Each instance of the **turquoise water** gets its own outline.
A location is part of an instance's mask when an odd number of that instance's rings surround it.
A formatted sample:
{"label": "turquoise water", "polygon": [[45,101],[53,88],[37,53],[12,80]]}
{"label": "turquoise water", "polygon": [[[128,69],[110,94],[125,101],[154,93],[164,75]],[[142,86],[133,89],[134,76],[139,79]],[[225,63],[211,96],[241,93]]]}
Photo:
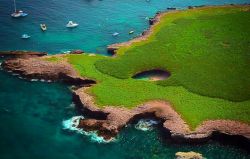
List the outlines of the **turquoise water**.
{"label": "turquoise water", "polygon": [[[14,158],[27,159],[31,158],[40,159],[100,159],[114,159],[118,158],[123,159],[163,159],[174,158],[174,154],[179,151],[196,151],[202,153],[205,157],[215,159],[239,159],[250,158],[249,152],[231,145],[224,145],[215,141],[210,142],[202,145],[184,145],[174,144],[162,138],[159,131],[156,128],[151,131],[141,131],[136,129],[131,125],[123,130],[116,141],[108,144],[99,144],[90,139],[90,137],[63,129],[62,122],[74,116],[78,115],[75,110],[72,104],[71,93],[67,86],[59,83],[53,83],[31,82],[20,79],[0,70],[0,159],[10,159]],[[13,19],[9,16],[13,9],[12,1],[0,0],[0,50],[12,50],[21,49],[41,51],[47,51],[51,53],[55,53],[75,49],[82,49],[89,52],[94,52],[106,54],[106,45],[127,40],[140,33],[149,26],[145,17],[153,16],[157,11],[166,9],[168,7],[175,7],[184,8],[190,5],[237,3],[249,3],[249,0],[226,0],[222,1],[214,0],[180,0],[176,1],[172,0],[151,0],[149,3],[144,0],[73,0],[17,0],[17,6],[31,15],[21,19]],[[64,27],[69,19],[75,21],[81,25],[73,30],[69,30]],[[48,27],[48,31],[44,33],[40,31],[39,23],[46,23]],[[23,40],[19,38],[22,33],[26,33],[32,36],[29,40]],[[120,36],[112,37],[112,32],[119,32]],[[131,35],[127,34],[131,30],[135,30],[135,34]]]}
{"label": "turquoise water", "polygon": [[[166,10],[167,7],[172,7],[185,8],[190,5],[195,5],[212,4],[216,5],[220,4],[239,3],[249,3],[249,0],[151,0],[148,2],[145,0],[16,0],[18,8],[30,14],[26,17],[21,19],[14,19],[9,16],[13,11],[13,4],[12,0],[0,0],[0,35],[1,39],[0,46],[0,50],[15,50],[17,49],[26,50],[47,51],[51,53],[55,53],[75,49],[82,49],[88,52],[106,53],[106,45],[127,40],[141,33],[144,29],[148,28],[148,21],[145,17],[151,17],[158,11]],[[78,28],[72,29],[67,29],[65,26],[70,19],[80,24]],[[40,23],[47,23],[48,31],[44,33],[40,29]],[[33,37],[27,40],[20,39],[20,36],[25,33],[26,33]],[[121,33],[116,37],[111,36],[115,32]],[[131,36],[127,33],[132,30],[136,31]]]}

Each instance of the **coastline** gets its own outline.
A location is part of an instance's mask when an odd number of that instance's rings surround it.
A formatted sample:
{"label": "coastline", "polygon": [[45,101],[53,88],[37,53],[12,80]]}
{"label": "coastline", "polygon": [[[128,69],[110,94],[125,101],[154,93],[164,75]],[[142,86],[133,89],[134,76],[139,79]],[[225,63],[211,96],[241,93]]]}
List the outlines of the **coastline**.
{"label": "coastline", "polygon": [[[140,36],[134,38],[128,41],[119,43],[112,44],[107,46],[107,50],[111,55],[116,56],[117,54],[117,50],[121,48],[122,47],[127,47],[135,43],[136,43],[148,40],[148,39],[154,32],[155,27],[160,23],[160,19],[164,16],[166,16],[169,14],[173,14],[179,12],[183,10],[166,10],[168,11],[161,12],[157,12],[155,16],[154,17],[149,19],[149,28],[143,31]],[[217,7],[215,8],[233,7],[235,7],[250,6],[250,4],[230,4],[226,5],[209,5],[193,6],[189,6],[186,10],[205,9]]]}
{"label": "coastline", "polygon": [[185,142],[192,143],[203,142],[207,141],[212,138],[213,134],[219,133],[231,136],[243,136],[246,140],[250,141],[250,125],[236,121],[226,120],[211,120],[205,121],[199,126],[195,130],[191,130],[185,122],[177,112],[172,108],[170,103],[160,100],[153,100],[139,105],[133,109],[126,109],[113,106],[106,106],[102,109],[95,105],[92,96],[86,93],[88,88],[81,88],[73,92],[74,100],[84,111],[88,112],[89,116],[95,117],[95,119],[84,119],[80,122],[79,127],[90,130],[94,130],[97,128],[100,130],[99,135],[104,136],[104,138],[109,139],[116,136],[123,127],[135,120],[151,117],[155,118],[161,121],[163,124],[162,126],[163,130],[170,133],[173,140],[179,142]]}
{"label": "coastline", "polygon": [[[163,130],[171,134],[172,139],[179,142],[187,142],[191,143],[208,141],[214,134],[219,133],[233,137],[236,136],[242,136],[250,146],[250,125],[236,121],[226,120],[209,120],[204,122],[194,130],[190,130],[188,126],[177,112],[172,108],[169,102],[156,100],[150,101],[138,106],[132,110],[113,106],[107,106],[103,108],[99,108],[94,102],[93,97],[86,92],[89,86],[96,83],[96,81],[86,78],[81,77],[67,62],[63,61],[55,62],[55,63],[43,60],[40,56],[36,58],[32,57],[31,58],[21,59],[12,59],[5,61],[2,65],[5,70],[10,71],[28,79],[42,79],[56,81],[62,81],[70,84],[79,86],[78,90],[73,90],[73,98],[77,106],[92,117],[89,119],[81,119],[79,127],[89,131],[94,130],[98,130],[98,134],[108,140],[112,137],[116,136],[123,127],[134,120],[151,116],[160,120],[163,124]],[[152,34],[154,27],[159,23],[162,16],[169,13],[178,12],[178,10],[175,11],[160,13],[155,16],[153,25],[140,37],[139,37],[127,42],[110,45],[107,49],[112,50],[115,55],[117,49],[124,46],[129,46],[133,43],[145,40]],[[59,54],[54,56],[64,56]],[[222,8],[226,6],[218,6]],[[233,5],[234,7],[239,5]],[[212,6],[206,6],[207,8]]]}
{"label": "coastline", "polygon": [[[98,135],[102,136],[104,139],[109,140],[117,135],[121,130],[125,126],[133,121],[144,118],[153,117],[161,121],[162,123],[163,132],[170,133],[170,137],[175,141],[193,143],[205,142],[212,138],[214,134],[220,134],[233,137],[238,137],[250,146],[250,125],[242,122],[229,120],[211,120],[205,121],[199,126],[195,130],[191,130],[181,117],[171,106],[171,104],[166,101],[158,100],[152,100],[137,106],[133,109],[130,109],[112,106],[106,106],[101,108],[96,105],[92,96],[86,93],[89,87],[97,82],[96,81],[86,78],[81,77],[71,66],[64,61],[56,62],[50,62],[43,59],[43,57],[31,57],[29,58],[21,58],[5,60],[2,64],[3,69],[19,74],[22,78],[31,79],[40,79],[55,81],[62,81],[69,84],[77,86],[78,89],[72,90],[73,94],[73,101],[76,103],[79,110],[91,117],[88,119],[81,119],[78,127],[82,128],[86,131],[97,131]],[[58,54],[53,56],[66,56]]]}

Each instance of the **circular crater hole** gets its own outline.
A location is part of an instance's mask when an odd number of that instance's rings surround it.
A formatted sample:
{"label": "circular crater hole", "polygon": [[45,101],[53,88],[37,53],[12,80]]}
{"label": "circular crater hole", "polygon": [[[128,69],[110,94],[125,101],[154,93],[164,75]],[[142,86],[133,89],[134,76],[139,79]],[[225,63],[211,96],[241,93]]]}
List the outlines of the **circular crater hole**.
{"label": "circular crater hole", "polygon": [[156,69],[152,69],[154,70],[143,71],[136,74],[131,78],[142,80],[154,81],[158,81],[167,79],[170,75],[170,73],[168,71]]}

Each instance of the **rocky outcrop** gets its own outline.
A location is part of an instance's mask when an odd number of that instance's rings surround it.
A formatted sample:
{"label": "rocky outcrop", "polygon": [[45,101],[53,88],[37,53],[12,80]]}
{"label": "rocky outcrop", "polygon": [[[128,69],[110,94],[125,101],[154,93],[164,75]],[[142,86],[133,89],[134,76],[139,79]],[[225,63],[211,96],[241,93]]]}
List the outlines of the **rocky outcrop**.
{"label": "rocky outcrop", "polygon": [[6,70],[18,74],[24,78],[33,79],[38,79],[54,81],[63,81],[68,83],[77,85],[86,84],[93,84],[96,82],[95,81],[88,79],[80,77],[76,71],[71,67],[71,65],[64,61],[56,62],[52,62],[48,61],[41,57],[35,57],[37,58],[32,57],[34,58],[21,58],[9,59],[4,61],[1,66]]}
{"label": "rocky outcrop", "polygon": [[[169,133],[172,139],[178,142],[187,142],[191,143],[196,142],[202,142],[206,141],[212,137],[213,133],[217,133],[217,132],[231,136],[243,136],[245,140],[249,143],[250,137],[250,126],[246,124],[240,122],[227,120],[223,120],[205,121],[197,128],[194,131],[190,130],[188,126],[181,117],[171,106],[168,102],[164,101],[153,101],[147,102],[133,109],[128,109],[112,106],[107,106],[101,109],[95,105],[91,96],[86,93],[88,88],[80,88],[74,92],[74,98],[77,103],[80,103],[80,107],[92,117],[91,119],[82,119],[78,127],[87,130],[98,130],[99,135],[103,136],[106,140],[116,136],[122,128],[131,122],[139,118],[152,117],[159,119],[162,123],[163,130]],[[98,117],[94,116],[99,113]],[[101,115],[103,117],[98,119]]]}
{"label": "rocky outcrop", "polygon": [[33,57],[38,56],[38,57],[47,55],[47,54],[46,52],[42,52],[26,51],[20,51],[16,50],[18,51],[0,51],[0,56],[7,57],[19,57],[17,58],[24,57]]}
{"label": "rocky outcrop", "polygon": [[176,155],[175,153],[176,159],[204,159],[202,156],[202,154],[196,152],[190,151],[192,152],[177,152]]}
{"label": "rocky outcrop", "polygon": [[71,53],[69,54],[83,54],[85,52],[82,50],[74,50],[69,52]]}

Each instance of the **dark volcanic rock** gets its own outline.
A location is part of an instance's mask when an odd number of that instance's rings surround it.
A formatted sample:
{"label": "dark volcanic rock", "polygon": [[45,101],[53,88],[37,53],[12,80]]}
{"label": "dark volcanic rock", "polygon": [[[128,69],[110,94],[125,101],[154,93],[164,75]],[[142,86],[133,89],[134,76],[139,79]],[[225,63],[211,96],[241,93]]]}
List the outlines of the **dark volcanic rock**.
{"label": "dark volcanic rock", "polygon": [[26,57],[31,57],[40,56],[44,56],[48,54],[46,52],[42,52],[26,51],[20,51],[16,50],[18,51],[0,51],[0,56],[9,57],[19,57],[17,58],[23,57],[21,58]]}
{"label": "dark volcanic rock", "polygon": [[153,25],[155,23],[155,19],[153,18],[149,18],[149,25]]}

